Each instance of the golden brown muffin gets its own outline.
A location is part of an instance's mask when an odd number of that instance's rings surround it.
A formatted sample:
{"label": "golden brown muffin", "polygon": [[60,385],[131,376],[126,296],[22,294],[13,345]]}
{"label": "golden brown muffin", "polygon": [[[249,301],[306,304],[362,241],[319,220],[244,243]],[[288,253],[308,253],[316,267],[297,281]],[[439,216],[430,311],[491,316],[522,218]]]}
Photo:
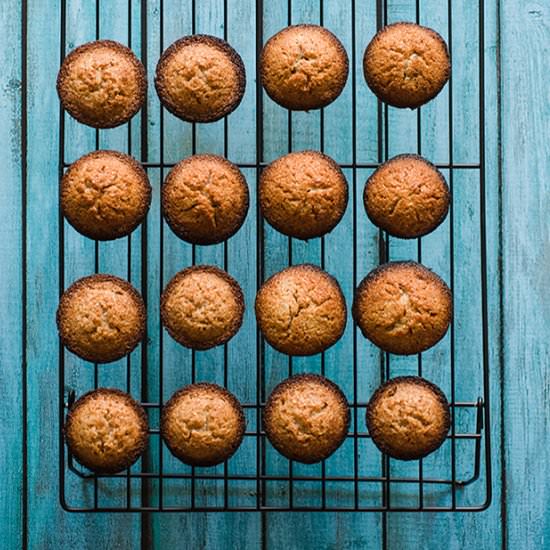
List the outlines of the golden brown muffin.
{"label": "golden brown muffin", "polygon": [[391,379],[377,389],[371,398],[367,408],[366,420],[369,433],[377,447],[383,452],[395,458],[403,460],[412,460],[424,457],[440,447],[445,439],[450,427],[450,409],[444,393],[434,384],[420,377],[407,376]]}
{"label": "golden brown muffin", "polygon": [[130,353],[143,338],[145,331],[146,311],[141,295],[127,282],[112,275],[97,274],[79,279],[75,282],[63,293],[57,312],[57,322],[59,334],[62,342],[71,352],[86,360],[99,363],[105,363],[117,360]]}
{"label": "golden brown muffin", "polygon": [[79,122],[97,128],[112,128],[125,123],[135,115],[145,102],[147,85],[145,70],[142,64],[130,49],[120,43],[110,40],[100,40],[81,45],[68,54],[61,66],[57,80],[57,89],[63,108]]}
{"label": "golden brown muffin", "polygon": [[246,422],[240,403],[229,391],[217,385],[208,383],[197,383],[186,386],[175,393],[163,407],[160,428],[162,437],[173,455],[185,463],[194,466],[212,466],[228,460],[240,446],[245,432]]}
{"label": "golden brown muffin", "polygon": [[145,171],[139,163],[130,156],[114,151],[100,150],[83,156],[72,164],[62,178],[60,199],[62,212],[72,226],[80,233],[90,238],[100,240],[109,240],[128,235],[144,220],[151,202],[151,187]]}
{"label": "golden brown muffin", "polygon": [[262,213],[270,224],[279,231],[292,237],[307,239],[321,236],[332,230],[341,219],[347,206],[348,192],[347,182],[340,168],[330,157],[315,151],[303,151],[288,154],[276,160],[263,170],[260,179],[259,197]]}
{"label": "golden brown muffin", "polygon": [[450,290],[440,277],[422,265],[415,262],[390,262],[380,266],[369,273],[362,281],[357,289],[353,305],[353,316],[365,337],[387,352],[403,355],[419,353],[431,347],[443,338],[451,321],[452,313],[452,299]]}
{"label": "golden brown muffin", "polygon": [[346,398],[339,387],[325,377],[311,374],[300,374],[285,380],[273,390],[266,403],[263,420],[265,432],[273,446],[287,458],[308,464],[318,462],[330,456],[343,442],[347,434],[350,421],[350,413]]}
{"label": "golden brown muffin", "polygon": [[347,312],[344,296],[336,279],[316,266],[308,264],[302,264],[287,268],[273,275],[262,285],[256,297],[255,306],[256,316],[261,332],[272,347],[283,353],[302,356],[320,353],[338,341],[344,332]]}
{"label": "golden brown muffin", "polygon": [[116,473],[131,466],[145,450],[148,440],[148,422],[144,409],[129,395],[117,389],[101,388],[82,395],[72,406],[67,416],[64,431],[66,442],[70,451],[78,462],[96,473]]}
{"label": "golden brown muffin", "polygon": [[403,238],[413,238],[423,236],[432,231],[443,222],[448,212],[450,201],[450,192],[444,177],[434,165],[420,156],[408,154],[397,156],[381,165],[368,179],[364,191],[364,202],[367,215],[372,222],[392,235]]}
{"label": "golden brown muffin", "polygon": [[262,84],[270,98],[287,109],[298,110],[318,109],[326,106],[335,100],[341,93],[346,83],[348,75],[348,59],[345,49],[335,35],[323,27],[309,24],[302,24],[287,27],[270,38],[263,48],[260,59],[260,72]]}
{"label": "golden brown muffin", "polygon": [[242,225],[247,214],[249,203],[248,187],[245,178],[237,167],[223,157],[207,154],[192,156],[179,162],[169,173],[162,188],[162,209],[164,217],[171,228],[179,237],[188,242],[203,245],[219,243],[234,235]]}
{"label": "golden brown muffin", "polygon": [[156,90],[163,105],[173,114],[183,120],[191,122],[211,122],[221,119],[237,108],[244,94],[246,82],[244,65],[240,56],[228,43],[214,36],[202,35],[185,36],[176,41],[164,51],[157,65],[155,81]]}
{"label": "golden brown muffin", "polygon": [[450,76],[450,59],[446,43],[440,35],[432,29],[408,22],[400,22],[386,26],[377,33],[366,49],[363,62],[364,73],[368,85],[378,98],[392,106],[416,108],[433,99],[443,88]]}
{"label": "golden brown muffin", "polygon": [[161,302],[161,319],[170,336],[185,347],[200,350],[208,349],[225,343],[237,333],[242,323],[244,312],[244,296],[238,283],[226,272],[214,266],[198,265],[183,269],[172,278],[162,293]]}

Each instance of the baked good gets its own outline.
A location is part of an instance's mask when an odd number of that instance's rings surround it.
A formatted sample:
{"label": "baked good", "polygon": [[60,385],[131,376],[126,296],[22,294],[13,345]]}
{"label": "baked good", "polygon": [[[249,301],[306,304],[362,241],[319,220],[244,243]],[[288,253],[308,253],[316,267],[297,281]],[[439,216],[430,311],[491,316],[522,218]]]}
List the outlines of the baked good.
{"label": "baked good", "polygon": [[397,156],[381,165],[368,179],[364,191],[364,204],[369,219],[376,225],[394,236],[404,238],[414,238],[422,236],[434,230],[445,218],[448,212],[450,203],[450,192],[444,177],[434,165],[418,155],[407,154]]}
{"label": "baked good", "polygon": [[290,267],[275,274],[264,282],[257,294],[255,304],[256,317],[261,331],[269,344],[277,350],[288,355],[312,355],[320,353],[331,346],[339,340],[345,330],[347,311],[344,297],[336,279],[316,266],[307,263]]}
{"label": "baked good", "polygon": [[244,296],[238,283],[226,272],[214,266],[198,265],[183,269],[172,278],[161,295],[161,319],[170,336],[182,345],[193,349],[204,350],[226,343],[237,333],[242,323],[244,312]]}
{"label": "baked good", "polygon": [[65,422],[64,433],[67,445],[74,458],[85,467],[97,473],[116,473],[129,467],[142,455],[148,443],[148,421],[143,407],[129,395],[117,389],[107,388],[100,388],[83,395],[72,405]]}
{"label": "baked good", "polygon": [[264,169],[260,176],[259,197],[262,214],[275,229],[291,237],[306,239],[322,236],[332,230],[338,223],[344,214],[348,199],[348,188],[346,180],[339,166],[329,157],[317,151],[303,151],[288,154],[276,160]]}
{"label": "baked good", "polygon": [[375,36],[366,48],[363,61],[364,74],[369,87],[379,99],[395,107],[417,108],[434,98],[441,90],[449,79],[451,67],[449,54],[446,43],[436,31],[410,22],[398,22],[382,28]]}
{"label": "baked good", "polygon": [[308,464],[318,462],[330,456],[343,442],[348,432],[350,420],[350,413],[346,398],[338,386],[323,376],[311,374],[299,374],[285,380],[274,389],[266,402],[263,419],[264,429],[269,440],[276,449],[287,458]]}
{"label": "baked good", "polygon": [[280,31],[269,39],[262,50],[260,60],[260,70],[261,82],[267,93],[275,102],[288,109],[297,110],[319,109],[333,102],[341,93],[346,83],[348,75],[348,58],[345,50],[338,38],[328,30],[320,26],[308,24],[301,24],[288,27]]}
{"label": "baked good", "polygon": [[240,56],[227,42],[216,37],[207,35],[193,35],[180,38],[164,51],[157,65],[155,81],[156,90],[163,105],[173,114],[183,120],[191,122],[212,122],[222,118],[237,108],[244,94],[246,81],[244,65]]}
{"label": "baked good", "polygon": [[371,398],[367,407],[366,420],[369,433],[373,441],[380,450],[394,458],[405,460],[419,459],[436,450],[444,441],[450,428],[451,419],[449,405],[444,394],[437,386],[423,378],[412,376],[392,378],[377,389]]}
{"label": "baked good", "polygon": [[207,383],[197,383],[186,386],[175,393],[162,409],[160,430],[163,439],[173,455],[185,463],[194,466],[212,466],[228,460],[240,446],[244,435],[246,424],[244,415],[240,404],[233,394],[218,385]]}
{"label": "baked good", "polygon": [[98,40],[81,45],[72,51],[65,57],[57,77],[57,90],[63,108],[73,117],[81,123],[97,128],[110,128],[118,126],[130,120],[139,110],[145,102],[147,85],[145,69],[133,52],[125,46],[112,40]]}
{"label": "baked good", "polygon": [[61,183],[60,204],[62,212],[72,226],[80,233],[90,238],[100,240],[109,240],[128,235],[144,220],[151,202],[151,187],[147,176],[141,165],[130,156],[114,151],[101,150],[90,153],[80,158],[71,165],[63,176]]}
{"label": "baked good", "polygon": [[178,163],[169,173],[162,188],[162,212],[167,222],[176,235],[189,243],[205,245],[222,242],[235,234],[242,225],[247,214],[249,203],[249,195],[246,180],[237,166],[222,157],[209,154],[201,154],[189,157]]}
{"label": "baked good", "polygon": [[127,281],[111,275],[98,274],[82,278],[74,282],[62,295],[57,312],[57,325],[62,344],[73,353],[86,360],[98,363],[105,363],[117,360],[130,353],[144,337],[146,322],[146,313],[144,304],[140,295]]}
{"label": "baked good", "polygon": [[385,351],[402,355],[408,355],[421,352],[435,345],[445,334],[451,321],[452,313],[452,298],[450,290],[440,277],[422,265],[411,261],[404,262],[390,262],[382,265],[370,272],[361,282],[356,292],[353,305],[353,316],[364,336]]}

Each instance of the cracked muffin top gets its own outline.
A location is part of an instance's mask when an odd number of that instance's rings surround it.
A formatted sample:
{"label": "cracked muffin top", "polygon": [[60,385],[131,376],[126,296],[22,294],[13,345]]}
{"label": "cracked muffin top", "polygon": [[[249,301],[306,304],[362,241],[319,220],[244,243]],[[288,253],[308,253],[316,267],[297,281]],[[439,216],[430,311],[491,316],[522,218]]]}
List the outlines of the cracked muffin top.
{"label": "cracked muffin top", "polygon": [[405,238],[413,238],[422,236],[432,231],[443,222],[448,212],[450,201],[449,189],[441,172],[427,160],[417,155],[400,155],[381,165],[368,179],[364,191],[364,204],[369,219],[376,225],[394,236]]}
{"label": "cracked muffin top", "polygon": [[408,355],[421,352],[431,347],[443,338],[451,321],[452,313],[452,299],[450,290],[440,277],[425,267],[415,262],[391,262],[382,265],[370,272],[363,280],[356,291],[353,307],[353,316],[364,336],[385,351],[402,355]]}
{"label": "cracked muffin top", "polygon": [[79,463],[97,473],[116,473],[131,466],[145,450],[148,440],[148,422],[143,408],[129,395],[117,389],[100,388],[83,395],[72,406],[67,416],[64,432],[69,449]]}
{"label": "cracked muffin top", "polygon": [[92,239],[105,240],[115,239],[130,234],[145,218],[151,202],[151,188],[146,174],[141,165],[130,156],[114,151],[101,150],[90,153],[80,158],[72,164],[62,178],[60,201],[62,212],[72,226],[82,234]]}
{"label": "cracked muffin top", "polygon": [[217,385],[208,383],[197,383],[186,386],[175,393],[163,407],[160,428],[162,437],[173,455],[185,463],[194,466],[212,466],[226,461],[236,452],[242,441],[246,427],[245,418],[240,403],[229,391]]}
{"label": "cracked muffin top", "polygon": [[322,236],[332,230],[341,219],[347,206],[348,192],[347,182],[340,168],[330,157],[315,151],[303,151],[288,154],[274,161],[263,170],[260,179],[259,197],[262,213],[269,223],[277,230],[291,237],[306,239]]}
{"label": "cracked muffin top", "polygon": [[375,36],[366,48],[363,61],[364,74],[369,87],[378,98],[392,106],[414,109],[433,99],[441,90],[449,79],[451,67],[447,45],[441,36],[432,29],[408,22],[399,22],[384,27]]}
{"label": "cracked muffin top", "polygon": [[189,243],[205,245],[219,243],[234,235],[242,225],[247,214],[249,203],[249,193],[245,178],[237,167],[223,157],[207,154],[192,156],[179,162],[169,173],[162,188],[162,212],[167,222],[176,235]]}
{"label": "cracked muffin top", "polygon": [[68,54],[61,66],[57,80],[57,89],[63,108],[73,117],[81,123],[97,128],[110,128],[118,126],[128,121],[135,115],[145,102],[147,84],[145,70],[142,64],[130,49],[120,43],[110,40],[100,40],[81,45]]}
{"label": "cracked muffin top", "polygon": [[345,49],[335,35],[323,27],[309,24],[302,24],[287,27],[270,38],[262,50],[260,61],[260,72],[262,84],[269,96],[276,102],[287,109],[298,110],[319,109],[329,104],[339,96],[345,86],[348,75],[348,59]]}
{"label": "cracked muffin top", "polygon": [[269,278],[261,287],[256,297],[255,308],[257,320],[261,331],[270,345],[279,351],[291,355],[312,355],[320,353],[338,341],[344,332],[347,312],[344,296],[336,279],[316,266],[307,264],[302,264],[287,268]]}
{"label": "cracked muffin top", "polygon": [[78,279],[63,293],[57,312],[57,322],[59,334],[62,342],[69,350],[84,359],[92,362],[103,363],[114,361],[123,357],[132,351],[143,338],[145,330],[145,307],[141,296],[128,282],[111,275],[98,274]]}
{"label": "cracked muffin top", "polygon": [[305,463],[315,463],[327,458],[342,444],[347,434],[350,421],[350,413],[346,398],[340,389],[333,382],[322,376],[310,374],[300,374],[285,380],[276,387],[267,400],[264,412],[264,428],[271,443],[281,454],[290,459]]}
{"label": "cracked muffin top", "polygon": [[407,376],[391,379],[377,389],[368,403],[366,416],[367,426],[374,443],[383,452],[397,459],[408,460],[419,459],[426,456],[438,448],[443,443],[450,428],[451,421],[449,405],[443,392],[434,384],[420,377]]}
{"label": "cracked muffin top", "polygon": [[202,35],[185,36],[176,41],[164,51],[157,65],[155,80],[156,90],[163,105],[173,114],[183,120],[191,122],[212,122],[222,118],[232,112],[239,104],[244,94],[246,81],[244,65],[240,56],[228,43],[214,36]]}
{"label": "cracked muffin top", "polygon": [[228,273],[214,266],[198,265],[183,269],[171,279],[161,296],[161,319],[170,336],[185,347],[200,350],[208,349],[225,343],[237,333],[242,323],[244,312],[244,298],[240,286]]}

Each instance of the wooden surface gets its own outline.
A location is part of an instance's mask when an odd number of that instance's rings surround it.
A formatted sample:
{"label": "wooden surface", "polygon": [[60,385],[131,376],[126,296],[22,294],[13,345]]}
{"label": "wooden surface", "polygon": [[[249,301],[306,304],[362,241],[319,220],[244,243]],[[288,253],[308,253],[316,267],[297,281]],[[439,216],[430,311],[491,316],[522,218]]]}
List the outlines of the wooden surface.
{"label": "wooden surface", "polygon": [[[548,380],[550,311],[548,171],[550,167],[549,135],[550,7],[546,1],[485,0],[486,168],[490,332],[493,499],[490,509],[479,514],[321,513],[68,514],[59,505],[58,468],[58,343],[54,322],[59,286],[95,270],[95,245],[65,226],[65,262],[62,282],[58,268],[59,224],[57,201],[59,106],[54,87],[60,53],[60,0],[5,0],[0,26],[4,40],[0,77],[1,161],[4,168],[0,242],[3,263],[0,279],[3,333],[0,343],[1,420],[0,459],[4,483],[0,485],[1,548],[63,548],[397,548],[550,548],[550,490],[547,472],[550,405]],[[376,29],[376,1],[356,1],[355,48],[350,21],[352,1],[324,0],[322,14],[319,3],[295,0],[288,2],[264,2],[264,39],[291,22],[320,22],[337,33],[354,62],[357,89],[356,138],[353,142],[351,79],[339,100],[324,112],[325,140],[319,140],[319,113],[293,114],[291,144],[287,138],[287,113],[266,100],[264,109],[265,161],[292,149],[322,148],[341,162],[376,162],[379,151],[376,136],[376,102],[364,84],[360,66],[362,50]],[[422,260],[449,280],[448,260],[450,222],[456,234],[454,284],[456,311],[455,356],[461,382],[456,398],[471,399],[479,390],[479,291],[476,284],[478,250],[479,186],[474,176],[459,170],[453,176],[453,218],[422,243]],[[152,0],[146,2],[147,38],[142,52],[141,4],[127,1],[100,2],[99,35],[127,43],[146,60],[150,76],[162,49],[176,37],[196,31],[224,36],[224,0],[198,1],[194,23],[188,2]],[[356,268],[360,278],[378,262],[378,232],[366,221],[359,199],[368,171],[346,172],[357,199],[357,226],[353,222],[353,200],[341,224],[323,242],[293,243],[265,227],[265,276],[289,262],[320,262],[340,280],[349,303],[354,285],[353,274],[341,258],[352,254],[349,235],[354,233],[360,246]],[[147,266],[146,300],[153,304],[171,274],[192,261],[191,250],[160,223],[158,188],[163,175],[153,169],[150,174],[155,191],[147,226],[126,239],[98,246],[97,267],[131,280],[140,289],[144,258]],[[240,162],[255,163],[255,1],[228,0],[227,37],[244,58],[248,76],[245,100],[229,121],[225,152],[223,122],[197,127],[196,150],[218,152]],[[452,0],[454,162],[469,162],[475,155],[479,132],[477,105],[477,0]],[[145,356],[131,354],[129,390],[136,395],[166,399],[175,388],[190,381],[190,355],[158,330],[158,311],[149,307],[149,342]],[[191,128],[161,111],[150,81],[146,142],[142,144],[139,115],[130,127],[100,133],[100,146],[128,150],[151,161],[174,162],[191,153]],[[417,150],[439,162],[448,162],[448,86],[433,104],[423,109],[421,144],[417,139],[414,113],[390,110],[388,155]],[[227,245],[228,270],[244,285],[248,305],[253,303],[256,281],[256,217],[253,169],[246,169],[253,200],[245,226]],[[252,311],[249,306],[243,330],[228,347],[228,386],[244,400],[255,401],[256,338]],[[89,1],[67,1],[67,50],[95,37],[97,5]],[[353,396],[347,365],[355,337],[350,323],[342,341],[325,355],[325,372]],[[359,397],[366,400],[379,381],[378,353],[361,338],[356,343],[365,368],[360,371]],[[69,161],[95,147],[95,134],[66,118],[66,151]],[[223,382],[223,349],[196,355],[197,378]],[[421,21],[448,36],[447,6],[438,0],[420,0]],[[80,392],[93,385],[93,368],[66,353],[69,386]],[[451,344],[448,337],[424,362],[426,376],[445,386],[449,378],[437,366],[448,362]],[[288,373],[288,360],[266,347],[266,391]],[[126,387],[127,362],[122,360],[98,371],[99,384]],[[416,18],[415,0],[388,1],[388,21]],[[92,494],[80,480],[71,480],[66,489],[74,504],[89,505]],[[195,261],[224,265],[224,245],[197,249]],[[391,242],[391,258],[417,257],[416,243]],[[320,371],[323,366],[319,358],[293,360],[292,371]],[[334,473],[349,467],[351,448],[326,466]],[[223,496],[218,487],[195,495],[203,503],[218,503]],[[288,467],[275,453],[267,451],[267,469],[276,472]],[[244,466],[255,456],[255,449],[247,446],[235,458],[235,467]],[[369,469],[379,472],[373,449],[359,449]],[[392,375],[414,368],[405,360],[392,363]],[[392,464],[392,473],[412,473],[417,466]],[[157,441],[148,459],[153,467],[162,451]],[[115,505],[121,502],[115,489],[101,503]],[[328,499],[350,498],[336,485]],[[273,492],[274,503],[288,497],[286,487]],[[162,355],[164,376],[160,388],[157,373]],[[434,503],[443,502],[446,495],[429,495]],[[142,358],[148,365],[145,380],[141,376]],[[426,466],[437,472],[441,461]],[[412,499],[406,492],[391,498]],[[464,497],[476,501],[475,489]],[[177,491],[164,498],[178,500]]]}

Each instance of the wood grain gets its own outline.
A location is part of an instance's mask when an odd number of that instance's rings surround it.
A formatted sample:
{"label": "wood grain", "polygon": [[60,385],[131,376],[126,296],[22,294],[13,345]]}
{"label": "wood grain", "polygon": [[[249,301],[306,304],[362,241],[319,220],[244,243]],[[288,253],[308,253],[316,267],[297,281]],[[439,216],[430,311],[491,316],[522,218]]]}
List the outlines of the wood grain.
{"label": "wood grain", "polygon": [[[442,539],[452,549],[472,546],[472,532],[476,533],[476,544],[483,548],[494,548],[501,545],[503,538],[503,519],[500,513],[500,425],[495,419],[500,415],[499,391],[501,382],[499,369],[500,357],[499,259],[500,255],[498,206],[501,197],[498,176],[498,145],[497,78],[495,56],[497,37],[497,2],[485,2],[485,48],[486,194],[487,208],[486,212],[489,292],[489,313],[492,413],[491,434],[494,442],[492,456],[493,480],[493,505],[488,511],[478,514],[399,514],[388,516],[388,546],[392,548],[436,548]],[[471,291],[479,287],[477,258],[479,251],[479,179],[462,170],[456,171],[451,182],[449,171],[444,172],[453,187],[453,221],[455,234],[454,249],[455,332],[456,376],[462,381],[456,389],[457,399],[474,398],[481,389],[472,381],[479,380],[480,347],[473,317],[479,318],[479,291]],[[471,2],[453,2],[452,22],[453,58],[452,98],[454,147],[452,152],[455,162],[476,161],[479,157],[476,148],[479,109],[477,93],[479,80],[476,65],[470,61],[477,56],[478,17],[475,25],[471,25],[472,7]],[[437,105],[437,100],[422,109],[424,137],[422,147],[423,153],[439,162],[449,161],[449,150],[442,146],[445,141],[440,138],[448,133],[447,100],[449,91],[443,90],[445,103]],[[439,3],[423,1],[421,22],[442,30],[443,36],[448,39],[449,22],[446,8]],[[425,374],[449,392],[449,379],[438,368],[439,357],[427,353],[424,365]],[[448,262],[437,261],[437,241],[431,236],[423,240],[422,257],[437,262],[441,273],[449,280]],[[477,482],[470,487],[457,490],[457,501],[473,504],[475,497]],[[466,476],[469,466],[466,452],[457,462],[457,472]],[[429,503],[440,504],[448,502],[448,495],[429,497]],[[425,469],[427,473],[443,473],[436,463]],[[459,417],[458,426],[471,425],[471,421]]]}
{"label": "wood grain", "polygon": [[4,13],[0,25],[0,32],[13,47],[3,53],[3,68],[0,78],[0,138],[4,145],[0,151],[0,161],[4,170],[3,199],[0,203],[0,252],[4,265],[0,279],[0,307],[3,317],[3,335],[0,341],[0,381],[5,395],[0,403],[0,421],[5,430],[0,442],[0,462],[3,466],[2,476],[5,482],[0,485],[0,509],[2,540],[12,548],[20,547],[24,536],[20,528],[23,518],[23,477],[26,473],[22,465],[24,429],[22,380],[24,375],[23,336],[22,330],[23,314],[21,303],[23,284],[21,257],[23,243],[22,216],[24,207],[22,189],[25,183],[22,179],[22,121],[21,117],[22,85],[22,52],[20,47],[22,35],[20,5],[15,1],[8,1],[3,6]]}
{"label": "wood grain", "polygon": [[505,443],[503,450],[506,470],[504,482],[506,522],[505,531],[509,548],[528,545],[533,548],[542,548],[550,545],[549,480],[546,465],[549,459],[548,439],[550,411],[548,367],[550,356],[549,332],[550,322],[550,303],[547,297],[550,280],[548,271],[550,232],[550,210],[548,176],[550,165],[548,126],[550,99],[548,87],[550,32],[550,10],[547,2],[520,3],[502,0],[502,140],[503,252],[504,386],[503,390]]}
{"label": "wood grain", "polygon": [[[60,275],[66,284],[99,268],[129,279],[140,289],[143,263],[146,267],[149,341],[146,348],[145,387],[141,386],[141,352],[132,353],[128,386],[126,360],[98,368],[98,383],[117,386],[154,401],[167,399],[175,389],[192,380],[193,354],[175,343],[159,329],[158,296],[171,275],[194,260],[191,247],[178,239],[160,219],[159,190],[166,171],[149,168],[155,196],[146,227],[126,239],[101,245],[97,247],[65,224],[65,273],[58,271],[58,103],[54,84],[59,62],[60,1],[28,0],[27,164],[22,167],[21,123],[21,3],[7,0],[0,25],[6,44],[0,90],[0,131],[5,145],[0,153],[7,183],[0,207],[3,267],[0,288],[4,333],[0,346],[0,379],[5,390],[0,417],[7,429],[0,445],[4,480],[0,494],[3,548],[59,548],[172,548],[187,543],[194,548],[441,548],[442,542],[451,548],[545,548],[548,543],[547,420],[550,416],[546,367],[550,354],[546,336],[550,320],[544,247],[548,242],[547,160],[548,64],[550,13],[545,2],[485,0],[486,124],[486,180],[494,496],[491,508],[480,514],[430,514],[232,513],[81,515],[64,513],[58,503],[57,340],[54,321]],[[377,137],[377,101],[364,84],[360,60],[366,43],[376,30],[376,2],[324,0],[320,3],[264,1],[264,40],[290,22],[322,22],[340,37],[354,62],[357,108],[351,125],[352,76],[340,99],[323,112],[292,114],[292,138],[287,140],[288,114],[264,96],[264,160],[269,161],[291,149],[322,148],[340,162],[375,162],[382,156],[418,148],[415,113],[389,110],[389,150],[380,149]],[[228,119],[228,142],[224,148],[224,121],[193,128],[161,110],[150,78],[146,125],[148,161],[176,162],[196,150],[227,154],[231,160],[255,163],[255,0],[228,0],[227,30],[224,26],[224,0],[197,1],[194,23],[189,2],[154,0],[144,3],[147,20],[146,50],[141,52],[141,1],[131,0],[132,49],[147,56],[150,77],[161,51],[175,38],[193,31],[225,35],[246,61],[248,84],[243,104]],[[422,242],[422,260],[456,285],[458,323],[455,335],[457,374],[466,382],[456,389],[458,399],[471,399],[480,392],[479,291],[479,181],[474,172],[454,170],[454,217]],[[195,354],[196,378],[225,383],[242,401],[255,401],[259,390],[255,384],[256,342],[253,303],[256,285],[256,230],[262,223],[255,215],[256,170],[245,169],[253,200],[244,228],[225,245],[197,248],[194,261],[225,265],[245,289],[247,309],[243,331],[227,346],[228,376],[223,380],[224,348]],[[342,223],[323,241],[292,242],[265,225],[265,277],[293,262],[309,261],[323,265],[340,280],[349,305],[356,282],[379,262],[379,234],[364,214],[360,193],[370,170],[347,171],[351,200]],[[476,109],[477,1],[453,0],[453,57],[454,161],[474,162],[479,132]],[[343,388],[349,399],[367,400],[380,381],[380,352],[355,332],[350,320],[342,341],[322,357],[292,360],[292,371],[324,371]],[[448,162],[447,90],[422,111],[421,152],[439,162]],[[95,2],[67,1],[67,49],[96,36]],[[19,298],[23,289],[21,248],[26,243],[27,334],[28,458],[23,464],[22,310]],[[100,2],[99,35],[127,42],[128,1]],[[141,154],[139,115],[130,127],[100,132],[99,145]],[[67,161],[96,147],[94,131],[66,118]],[[170,481],[160,486],[145,482],[146,500],[155,505],[162,489],[165,504],[180,504],[190,498],[190,482]],[[449,362],[450,336],[424,358],[423,372],[450,393],[449,378],[439,367]],[[82,392],[94,385],[94,367],[66,352],[67,388]],[[265,345],[266,392],[289,373],[289,360]],[[436,0],[420,0],[421,22],[446,31],[447,6]],[[498,75],[496,66],[499,4],[502,54],[502,190],[499,185]],[[381,463],[377,450],[367,441],[358,444],[358,468],[362,475],[380,475]],[[93,484],[71,476],[66,489],[74,506],[93,504]],[[224,483],[197,483],[196,504],[223,504]],[[162,452],[165,470],[189,471],[162,449],[155,436],[145,466],[156,467]],[[123,503],[127,487],[125,479],[100,486],[101,505]],[[312,482],[295,486],[292,497],[296,504],[319,504],[320,486]],[[347,444],[326,465],[327,474],[353,469],[353,448]],[[256,445],[247,441],[227,467],[240,473],[255,461]],[[228,492],[232,503],[249,503],[256,490],[255,482],[232,482]],[[389,20],[416,17],[416,2],[388,1]],[[424,463],[425,473],[445,475],[450,451],[445,448]],[[354,495],[339,483],[327,486],[327,504],[352,503]],[[418,257],[416,243],[390,240],[391,258]],[[270,483],[268,504],[285,504],[290,497],[288,483]],[[415,487],[391,492],[391,504],[416,503],[417,491]],[[268,449],[267,471],[287,473],[288,462]],[[391,375],[416,370],[415,359],[392,360]],[[350,351],[355,346],[359,358],[358,383],[355,389],[350,378]],[[459,503],[477,503],[478,483],[459,493]],[[360,487],[360,503],[379,505],[380,495]],[[425,503],[448,503],[449,493],[433,493],[425,489]],[[391,464],[391,473],[416,473],[418,465]],[[449,269],[450,230],[456,234],[454,273]],[[465,472],[472,462],[465,452],[457,460],[457,472]],[[321,466],[292,465],[294,473],[321,472]],[[141,502],[141,482],[131,482],[133,504]],[[358,246],[355,266],[340,259],[353,256],[350,234]],[[25,167],[27,175],[26,195],[22,196],[21,179]],[[22,494],[24,472],[28,470],[28,491]],[[321,116],[325,127],[325,141],[320,138]],[[159,384],[160,350],[164,375]],[[363,429],[364,418],[358,415],[357,428]],[[502,295],[504,330],[500,333]],[[26,228],[20,224],[25,205]],[[352,28],[352,4],[357,11]]]}
{"label": "wood grain", "polygon": [[[60,40],[60,4],[55,2],[47,3],[31,1],[28,5],[28,143],[27,220],[33,221],[27,225],[28,289],[27,311],[28,315],[27,330],[29,335],[27,388],[28,392],[28,460],[29,482],[27,497],[28,507],[28,545],[32,548],[56,548],[67,547],[92,548],[98,546],[133,547],[139,539],[139,530],[133,528],[138,520],[135,516],[84,516],[68,514],[59,506],[58,459],[58,390],[52,382],[57,376],[58,340],[54,322],[59,290],[58,262],[54,260],[58,253],[58,151],[59,105],[55,90],[55,80],[59,64]],[[93,271],[93,254],[91,265],[85,259],[89,257],[90,245],[67,229],[67,257],[65,283]],[[94,26],[95,16],[81,6],[70,2],[67,6],[67,20],[79,21],[78,30],[69,31],[67,47],[75,47],[78,41],[93,39]],[[70,389],[88,389],[93,368],[67,355],[66,364]],[[79,147],[85,148],[80,155],[93,147],[89,130],[81,134],[71,125],[67,129],[72,153],[77,153]],[[74,497],[73,505],[90,504],[92,496],[89,483],[75,479],[68,487]],[[37,220],[49,220],[41,224]]]}

